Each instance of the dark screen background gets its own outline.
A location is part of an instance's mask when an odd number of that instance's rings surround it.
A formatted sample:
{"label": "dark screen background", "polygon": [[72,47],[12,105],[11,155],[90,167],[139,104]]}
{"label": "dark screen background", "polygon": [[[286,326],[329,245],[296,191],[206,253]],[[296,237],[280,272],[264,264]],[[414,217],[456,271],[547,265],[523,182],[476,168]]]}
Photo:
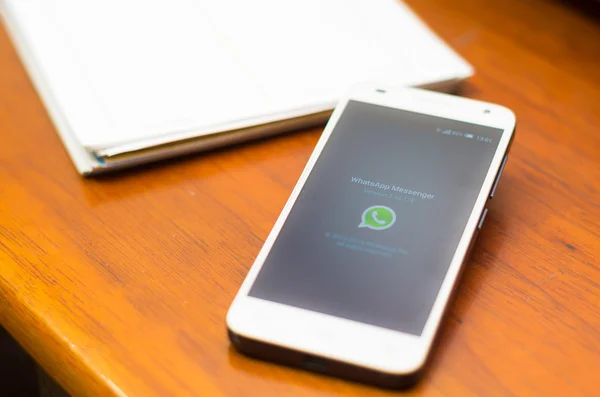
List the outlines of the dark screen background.
{"label": "dark screen background", "polygon": [[[502,130],[374,105],[352,101],[347,106],[299,196],[250,291],[251,296],[399,331],[420,335],[461,236],[501,136]],[[383,205],[393,209],[396,214],[396,223],[386,231],[358,227],[364,210],[374,205]],[[353,177],[435,195],[432,200],[352,182]],[[465,138],[464,133],[474,134],[474,138]]]}

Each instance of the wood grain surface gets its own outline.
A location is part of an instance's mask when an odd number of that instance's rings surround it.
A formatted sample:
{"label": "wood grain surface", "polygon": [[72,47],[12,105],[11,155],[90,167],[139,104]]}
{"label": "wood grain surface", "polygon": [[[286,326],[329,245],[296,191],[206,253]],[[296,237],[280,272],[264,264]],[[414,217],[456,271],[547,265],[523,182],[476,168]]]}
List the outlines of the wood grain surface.
{"label": "wood grain surface", "polygon": [[[0,30],[0,323],[74,396],[384,396],[390,392],[248,359],[232,350],[225,334],[225,313],[297,179],[322,130],[316,129],[90,180],[82,179],[75,171],[4,30]],[[440,344],[422,382],[406,394],[433,396],[600,396],[600,21],[553,0],[418,0],[407,2],[436,31],[476,67],[476,75],[465,87],[463,95],[509,106],[518,116],[518,132],[504,176],[491,203],[485,225],[443,329]]]}

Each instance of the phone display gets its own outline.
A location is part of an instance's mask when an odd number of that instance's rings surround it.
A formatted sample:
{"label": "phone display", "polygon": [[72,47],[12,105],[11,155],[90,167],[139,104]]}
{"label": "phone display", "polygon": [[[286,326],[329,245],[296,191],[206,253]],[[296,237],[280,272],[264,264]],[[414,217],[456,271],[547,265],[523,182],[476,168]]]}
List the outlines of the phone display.
{"label": "phone display", "polygon": [[499,129],[351,100],[342,114],[287,218],[249,292],[249,296],[415,335],[421,334],[480,191],[503,132]]}

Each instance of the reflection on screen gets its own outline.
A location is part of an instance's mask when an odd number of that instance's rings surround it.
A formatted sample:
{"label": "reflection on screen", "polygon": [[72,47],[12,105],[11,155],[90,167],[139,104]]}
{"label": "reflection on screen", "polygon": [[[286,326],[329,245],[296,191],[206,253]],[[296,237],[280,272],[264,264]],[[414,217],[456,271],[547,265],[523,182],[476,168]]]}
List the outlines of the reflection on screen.
{"label": "reflection on screen", "polygon": [[502,130],[358,102],[351,101],[341,117],[287,219],[250,291],[250,296],[417,335],[421,333],[461,236],[502,134]]}

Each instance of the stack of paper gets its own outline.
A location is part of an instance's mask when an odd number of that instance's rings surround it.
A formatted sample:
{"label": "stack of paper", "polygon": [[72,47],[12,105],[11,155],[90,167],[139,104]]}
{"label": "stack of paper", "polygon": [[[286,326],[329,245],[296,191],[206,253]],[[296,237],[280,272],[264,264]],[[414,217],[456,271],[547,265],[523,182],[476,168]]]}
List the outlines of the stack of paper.
{"label": "stack of paper", "polygon": [[339,97],[353,84],[364,82],[448,88],[472,74],[472,68],[440,40],[403,4],[393,0],[1,0],[5,22],[36,85],[79,171],[85,175],[222,145],[323,122]]}

